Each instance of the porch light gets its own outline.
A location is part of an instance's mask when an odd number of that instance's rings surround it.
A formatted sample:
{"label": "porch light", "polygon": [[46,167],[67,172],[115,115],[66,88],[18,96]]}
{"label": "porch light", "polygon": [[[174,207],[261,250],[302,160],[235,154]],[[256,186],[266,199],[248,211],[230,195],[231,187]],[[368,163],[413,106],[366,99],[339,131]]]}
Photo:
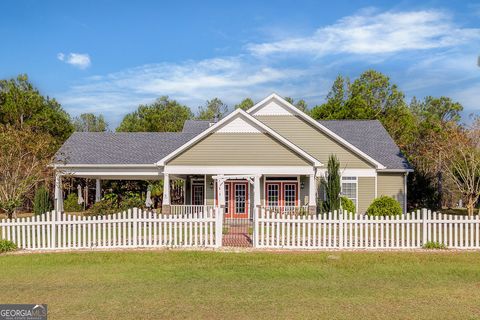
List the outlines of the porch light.
{"label": "porch light", "polygon": [[212,188],[213,190],[213,186],[214,184],[212,180],[209,185],[211,190]]}
{"label": "porch light", "polygon": [[304,189],[305,185],[303,181],[302,181],[300,185],[301,189]]}

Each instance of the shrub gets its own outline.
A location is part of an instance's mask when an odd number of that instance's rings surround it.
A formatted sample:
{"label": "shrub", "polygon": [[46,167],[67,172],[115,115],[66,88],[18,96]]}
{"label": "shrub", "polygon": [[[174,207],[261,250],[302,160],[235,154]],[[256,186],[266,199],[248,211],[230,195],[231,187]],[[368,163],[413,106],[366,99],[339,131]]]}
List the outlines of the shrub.
{"label": "shrub", "polygon": [[0,253],[2,253],[16,250],[17,249],[17,245],[13,242],[8,240],[0,240]]}
{"label": "shrub", "polygon": [[105,198],[98,202],[94,203],[91,207],[86,213],[88,215],[102,215],[113,214],[119,212],[120,210],[117,203],[116,198],[111,197],[113,198]]}
{"label": "shrub", "polygon": [[396,200],[390,197],[386,196],[381,196],[373,201],[365,213],[370,216],[391,216],[398,215],[402,214],[402,209],[400,203]]}
{"label": "shrub", "polygon": [[356,207],[353,201],[350,199],[342,195],[341,200],[342,209],[347,211],[349,213],[355,213],[356,211]]}
{"label": "shrub", "polygon": [[433,241],[428,241],[430,242],[426,242],[423,246],[424,249],[447,249],[447,247],[442,243],[437,242]]}
{"label": "shrub", "polygon": [[41,186],[36,190],[34,198],[33,210],[35,215],[39,215],[50,211],[52,208],[48,190],[44,187],[46,186]]}
{"label": "shrub", "polygon": [[83,206],[79,204],[78,203],[78,198],[76,194],[74,193],[70,193],[67,197],[64,202],[64,211],[67,212],[78,212],[83,211]]}
{"label": "shrub", "polygon": [[123,197],[121,201],[120,200],[119,208],[122,210],[126,210],[130,208],[136,207],[139,208],[144,207],[144,201],[143,201],[138,193],[131,192],[127,192]]}

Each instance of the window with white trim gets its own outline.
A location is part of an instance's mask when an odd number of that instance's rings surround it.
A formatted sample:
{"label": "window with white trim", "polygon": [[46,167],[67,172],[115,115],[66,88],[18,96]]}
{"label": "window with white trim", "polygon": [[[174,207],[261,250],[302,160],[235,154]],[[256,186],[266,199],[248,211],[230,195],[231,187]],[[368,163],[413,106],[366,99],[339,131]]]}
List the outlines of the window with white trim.
{"label": "window with white trim", "polygon": [[297,190],[296,191],[297,184],[288,183],[284,183],[284,206],[287,207],[292,207],[296,206],[296,202],[297,196],[296,194]]}
{"label": "window with white trim", "polygon": [[357,208],[357,181],[358,183],[357,177],[351,177],[345,176],[347,177],[342,177],[341,190],[342,195],[348,198],[354,202]]}
{"label": "window with white trim", "polygon": [[204,205],[204,194],[205,196],[204,189],[204,185],[193,185],[192,188],[193,188],[192,197],[192,205]]}

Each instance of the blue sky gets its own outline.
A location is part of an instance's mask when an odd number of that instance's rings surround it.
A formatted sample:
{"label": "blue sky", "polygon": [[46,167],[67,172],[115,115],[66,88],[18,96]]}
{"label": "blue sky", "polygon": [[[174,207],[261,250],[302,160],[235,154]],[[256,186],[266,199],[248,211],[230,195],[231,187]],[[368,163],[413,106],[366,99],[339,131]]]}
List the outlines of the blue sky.
{"label": "blue sky", "polygon": [[168,95],[190,106],[194,111],[207,99],[218,97],[233,106],[246,96],[258,100],[274,92],[297,99],[304,98],[310,106],[322,103],[335,77],[340,74],[353,78],[366,69],[373,68],[387,74],[406,94],[408,98],[447,95],[462,103],[465,108],[464,117],[473,112],[480,113],[480,67],[476,64],[480,51],[480,2],[442,1],[316,1],[177,1],[173,2],[149,1],[4,1],[0,2],[0,34],[2,41],[0,53],[0,78],[12,77],[25,72],[42,92],[59,100],[67,111],[74,116],[84,112],[103,113],[113,129],[125,114],[132,111],[141,103],[147,103],[162,95]]}

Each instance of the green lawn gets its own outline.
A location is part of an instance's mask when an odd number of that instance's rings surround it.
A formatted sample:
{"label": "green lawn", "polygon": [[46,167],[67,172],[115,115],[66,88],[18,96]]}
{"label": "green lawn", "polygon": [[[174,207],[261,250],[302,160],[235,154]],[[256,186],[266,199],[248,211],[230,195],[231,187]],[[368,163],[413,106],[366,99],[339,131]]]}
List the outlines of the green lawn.
{"label": "green lawn", "polygon": [[49,319],[125,319],[206,318],[210,319],[279,318],[374,319],[480,319],[480,252],[411,253],[369,252],[277,253],[255,252],[249,253],[174,251],[94,252],[15,255],[0,256],[0,303],[48,303]]}

